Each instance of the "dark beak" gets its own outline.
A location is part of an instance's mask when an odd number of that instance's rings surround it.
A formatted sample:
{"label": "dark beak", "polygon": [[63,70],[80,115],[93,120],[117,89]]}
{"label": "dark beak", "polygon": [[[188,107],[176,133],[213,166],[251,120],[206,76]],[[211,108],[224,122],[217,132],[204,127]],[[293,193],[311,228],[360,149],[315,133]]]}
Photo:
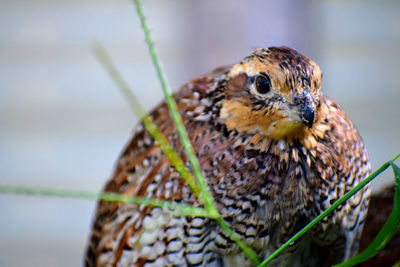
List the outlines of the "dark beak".
{"label": "dark beak", "polygon": [[314,122],[315,116],[315,110],[313,107],[307,106],[303,106],[305,107],[301,107],[300,116],[302,121],[308,128],[312,128]]}
{"label": "dark beak", "polygon": [[311,92],[307,89],[304,89],[299,99],[300,110],[300,114],[299,114],[302,121],[308,128],[312,128],[315,118],[315,106]]}

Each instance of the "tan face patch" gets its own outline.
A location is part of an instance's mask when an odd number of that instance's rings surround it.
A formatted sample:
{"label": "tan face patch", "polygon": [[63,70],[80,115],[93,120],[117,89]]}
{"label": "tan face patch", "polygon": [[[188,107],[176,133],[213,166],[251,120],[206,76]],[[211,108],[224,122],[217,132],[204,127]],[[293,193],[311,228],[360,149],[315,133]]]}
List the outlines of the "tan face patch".
{"label": "tan face patch", "polygon": [[221,119],[224,120],[228,130],[236,130],[241,133],[245,133],[254,134],[258,133],[276,140],[287,139],[292,139],[299,135],[305,127],[303,123],[298,119],[293,119],[297,115],[291,116],[283,113],[278,110],[272,110],[269,114],[265,114],[264,110],[256,111],[252,110],[252,108],[234,100],[225,100],[221,109],[220,114]]}

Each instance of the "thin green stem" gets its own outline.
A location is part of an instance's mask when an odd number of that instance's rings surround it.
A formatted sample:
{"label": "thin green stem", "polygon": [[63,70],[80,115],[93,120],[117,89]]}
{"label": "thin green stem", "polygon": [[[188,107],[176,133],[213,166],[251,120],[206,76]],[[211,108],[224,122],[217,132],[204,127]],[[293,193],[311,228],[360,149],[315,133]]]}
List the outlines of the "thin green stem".
{"label": "thin green stem", "polygon": [[253,263],[253,264],[258,265],[260,262],[256,253],[251,249],[243,242],[238,234],[230,228],[228,224],[221,218],[217,218],[215,219],[231,240],[235,242],[250,259]]}
{"label": "thin green stem", "polygon": [[398,154],[391,159],[390,161],[392,162],[399,158],[400,157],[400,153]]}
{"label": "thin green stem", "polygon": [[[196,178],[201,190],[200,195],[197,195],[200,200],[208,211],[216,218],[221,218],[219,212],[215,205],[213,197],[204,178],[197,158],[184,126],[181,118],[179,114],[177,106],[173,98],[159,59],[158,54],[155,48],[146,19],[143,12],[142,5],[140,0],[134,0],[137,13],[142,26],[149,51],[164,93],[168,107],[181,141],[193,170]],[[236,242],[252,260],[256,259],[258,263],[257,255],[244,243],[240,241],[240,238],[231,239]],[[223,220],[221,219],[216,221],[221,225],[221,228],[230,229],[226,224],[221,224]],[[234,237],[236,236],[231,234],[230,237]]]}
{"label": "thin green stem", "polygon": [[0,184],[0,193],[13,194],[37,195],[53,197],[61,197],[77,199],[97,200],[101,200],[114,202],[133,203],[141,205],[146,205],[163,208],[176,212],[181,216],[196,216],[214,218],[205,208],[199,208],[189,205],[181,204],[174,202],[155,199],[128,196],[115,193],[107,193],[103,192],[99,193],[79,190],[57,189],[53,188],[46,188],[27,186],[8,185]]}
{"label": "thin green stem", "polygon": [[334,203],[327,209],[323,212],[307,225],[288,240],[280,247],[276,250],[259,265],[259,267],[265,266],[269,263],[276,257],[280,254],[288,247],[296,241],[302,236],[311,228],[327,216],[334,210],[341,205],[347,200],[360,190],[377,176],[389,167],[391,162],[400,157],[400,153],[393,158],[389,161],[385,163],[368,177],[362,181],[338,200]]}
{"label": "thin green stem", "polygon": [[206,182],[201,171],[200,165],[194,153],[194,151],[183,124],[181,117],[180,117],[176,103],[172,97],[171,90],[167,82],[166,75],[165,75],[160,63],[158,54],[155,48],[145,16],[142,7],[141,0],[134,0],[136,10],[142,26],[151,58],[155,67],[157,75],[160,81],[162,89],[165,95],[167,104],[169,108],[171,116],[181,140],[183,146],[201,189],[201,193],[198,196],[208,210],[215,216],[219,216],[219,213],[214,203],[213,198]]}

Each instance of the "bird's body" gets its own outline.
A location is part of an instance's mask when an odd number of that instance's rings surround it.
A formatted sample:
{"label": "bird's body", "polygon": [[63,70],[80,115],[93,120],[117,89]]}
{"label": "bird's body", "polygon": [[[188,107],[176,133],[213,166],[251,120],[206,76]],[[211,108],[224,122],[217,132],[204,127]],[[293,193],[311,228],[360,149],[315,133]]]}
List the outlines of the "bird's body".
{"label": "bird's body", "polygon": [[[248,246],[257,253],[260,259],[264,258],[369,174],[368,156],[361,138],[352,123],[338,105],[320,92],[321,82],[321,72],[315,63],[292,49],[285,47],[273,47],[268,49],[259,49],[236,65],[221,68],[192,80],[180,89],[174,96],[187,131],[218,209],[223,217]],[[163,209],[133,204],[114,203],[101,201],[97,210],[85,262],[89,266],[252,266],[250,262],[234,242],[230,240],[213,219],[194,217],[178,217]],[[121,155],[112,178],[105,187],[105,191],[137,196],[169,200],[192,205],[201,205],[196,197],[167,159],[148,132],[139,124],[132,139]],[[322,266],[340,262],[357,252],[358,241],[368,206],[369,188],[367,187],[336,210],[272,263],[281,266]],[[186,161],[186,156],[164,102],[149,114],[181,157]]]}

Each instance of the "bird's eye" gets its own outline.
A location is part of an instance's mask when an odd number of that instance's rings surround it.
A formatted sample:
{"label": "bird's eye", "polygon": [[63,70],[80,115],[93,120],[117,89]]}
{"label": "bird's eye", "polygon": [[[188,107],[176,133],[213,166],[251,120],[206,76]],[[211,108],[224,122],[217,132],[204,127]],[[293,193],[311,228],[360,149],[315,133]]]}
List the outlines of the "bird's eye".
{"label": "bird's eye", "polygon": [[256,80],[256,90],[261,94],[265,94],[269,92],[271,88],[271,85],[269,77],[263,76],[258,76]]}

